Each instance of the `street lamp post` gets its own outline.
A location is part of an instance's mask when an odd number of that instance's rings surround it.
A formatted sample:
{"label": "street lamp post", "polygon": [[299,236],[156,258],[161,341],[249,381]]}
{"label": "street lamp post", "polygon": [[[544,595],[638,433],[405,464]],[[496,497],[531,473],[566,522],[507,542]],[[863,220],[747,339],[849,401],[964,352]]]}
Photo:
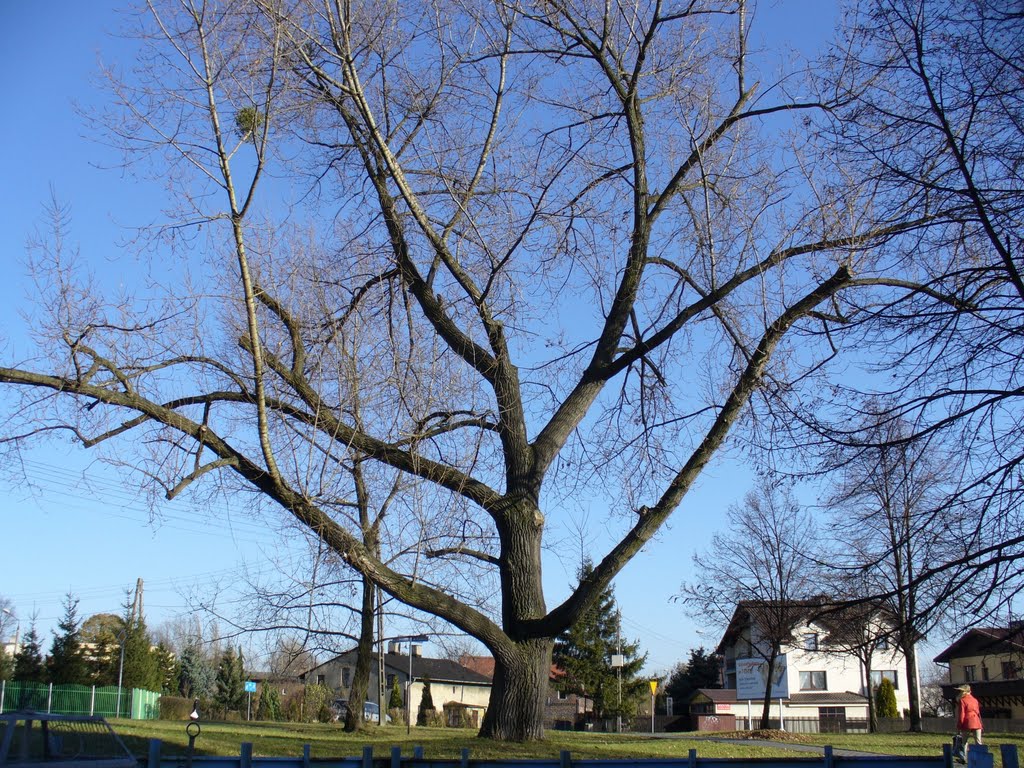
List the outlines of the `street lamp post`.
{"label": "street lamp post", "polygon": [[411,694],[413,677],[412,660],[413,656],[412,647],[413,642],[422,643],[429,641],[429,636],[425,635],[417,635],[415,636],[405,636],[394,638],[394,642],[408,642],[409,661],[408,676],[406,687],[406,703],[407,735],[411,733]]}

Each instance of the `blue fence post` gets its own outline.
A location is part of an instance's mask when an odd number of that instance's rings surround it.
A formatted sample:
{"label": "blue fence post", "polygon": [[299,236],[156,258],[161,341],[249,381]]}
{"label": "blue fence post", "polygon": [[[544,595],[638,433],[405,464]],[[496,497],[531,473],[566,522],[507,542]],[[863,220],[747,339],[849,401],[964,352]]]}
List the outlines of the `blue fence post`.
{"label": "blue fence post", "polygon": [[571,756],[569,750],[561,750],[559,757],[560,768],[571,768]]}
{"label": "blue fence post", "polygon": [[688,768],[696,768],[697,764],[697,749],[693,748],[688,751]]}
{"label": "blue fence post", "polygon": [[373,768],[373,746],[364,746],[362,753],[362,768]]}
{"label": "blue fence post", "polygon": [[1017,746],[1014,744],[1001,744],[1000,747],[1003,768],[1019,768],[1019,758]]}
{"label": "blue fence post", "polygon": [[830,744],[823,747],[824,763],[824,768],[834,768],[834,761],[833,748]]}
{"label": "blue fence post", "polygon": [[424,757],[424,748],[421,744],[420,746],[414,746],[413,751],[413,758],[417,760],[422,760]]}
{"label": "blue fence post", "polygon": [[967,758],[968,768],[993,768],[994,764],[994,757],[985,745],[977,744],[972,744],[968,751]]}
{"label": "blue fence post", "polygon": [[240,761],[240,768],[251,768],[252,764],[252,760],[253,744],[250,742],[241,742]]}
{"label": "blue fence post", "polygon": [[310,764],[311,754],[311,745],[307,743],[303,745],[303,768],[309,768]]}
{"label": "blue fence post", "polygon": [[953,768],[953,762],[952,747],[950,742],[944,743],[942,748],[943,754],[943,762],[944,768]]}
{"label": "blue fence post", "polygon": [[401,768],[401,746],[393,746],[391,749],[391,768]]}
{"label": "blue fence post", "polygon": [[149,739],[148,749],[147,768],[160,768],[161,750],[161,739]]}
{"label": "blue fence post", "polygon": [[[469,768],[469,758],[470,750],[466,747],[461,748],[460,763],[460,768]],[[1014,768],[1018,768],[1015,765]]]}

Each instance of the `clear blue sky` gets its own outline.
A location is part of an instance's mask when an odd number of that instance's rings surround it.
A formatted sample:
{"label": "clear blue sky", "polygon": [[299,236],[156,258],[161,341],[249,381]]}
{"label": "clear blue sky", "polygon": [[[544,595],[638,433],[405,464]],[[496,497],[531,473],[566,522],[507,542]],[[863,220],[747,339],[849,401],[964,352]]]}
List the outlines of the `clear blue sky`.
{"label": "clear blue sky", "polygon": [[[117,171],[117,154],[92,139],[74,109],[75,102],[87,107],[100,104],[103,96],[95,86],[100,58],[111,64],[130,54],[131,45],[107,33],[118,29],[117,4],[104,0],[65,0],[42,3],[1,0],[0,5],[0,50],[5,59],[0,75],[4,104],[0,123],[0,249],[4,278],[0,283],[0,343],[5,358],[20,350],[18,311],[33,295],[21,265],[27,238],[38,224],[51,189],[71,207],[74,239],[97,270],[132,269],[134,263],[116,246],[129,235],[125,225],[147,223],[161,204],[161,189]],[[144,578],[147,620],[153,625],[183,612],[183,594],[195,584],[232,580],[243,564],[260,570],[270,541],[267,533],[241,515],[192,508],[186,503],[166,504],[153,524],[143,499],[106,468],[92,465],[88,453],[65,444],[32,452],[27,470],[36,487],[31,490],[0,479],[0,594],[13,600],[25,630],[34,611],[46,647],[68,590],[81,599],[80,615],[118,611],[126,590]],[[615,585],[626,634],[650,653],[649,672],[666,671],[697,645],[715,646],[717,635],[691,622],[670,600],[689,571],[692,554],[705,545],[726,506],[740,499],[749,486],[745,470],[727,461],[714,466],[675,516],[675,522],[622,573]],[[781,18],[760,34],[789,38],[789,45],[812,49],[832,33],[836,10],[831,0],[764,0],[762,15]],[[574,578],[573,564],[550,559],[545,568],[553,605]],[[591,522],[598,523],[603,513],[594,509]]]}

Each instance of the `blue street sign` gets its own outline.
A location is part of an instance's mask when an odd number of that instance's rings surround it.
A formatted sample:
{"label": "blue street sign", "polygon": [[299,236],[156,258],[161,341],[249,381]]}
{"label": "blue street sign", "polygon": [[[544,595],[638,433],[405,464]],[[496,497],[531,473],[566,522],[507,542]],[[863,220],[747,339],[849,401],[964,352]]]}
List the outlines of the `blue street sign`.
{"label": "blue street sign", "polygon": [[250,693],[256,692],[257,688],[256,682],[252,681],[246,681],[244,684],[244,691]]}

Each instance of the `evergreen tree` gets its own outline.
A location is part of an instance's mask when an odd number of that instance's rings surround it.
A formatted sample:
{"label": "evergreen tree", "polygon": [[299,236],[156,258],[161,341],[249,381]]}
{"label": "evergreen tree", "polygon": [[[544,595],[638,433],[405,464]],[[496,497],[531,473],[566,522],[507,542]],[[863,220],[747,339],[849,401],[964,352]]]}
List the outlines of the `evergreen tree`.
{"label": "evergreen tree", "polygon": [[431,721],[431,717],[435,712],[435,708],[433,703],[429,677],[424,676],[422,679],[423,686],[423,690],[417,713],[417,726],[424,726],[429,725]]}
{"label": "evergreen tree", "polygon": [[158,657],[154,650],[145,622],[143,618],[125,616],[121,634],[123,641],[123,667],[122,684],[125,689],[139,688],[159,692],[162,687],[162,674]]}
{"label": "evergreen tree", "polygon": [[899,717],[899,713],[896,701],[895,689],[892,681],[887,678],[883,678],[877,687],[875,693],[875,702],[877,717],[882,718],[895,718]]}
{"label": "evergreen tree", "polygon": [[388,703],[388,709],[391,710],[403,709],[403,701],[397,676],[393,679],[393,684]]}
{"label": "evergreen tree", "polygon": [[45,683],[45,666],[34,618],[33,619],[28,632],[24,637],[20,647],[14,657],[14,668],[13,677],[16,681]]}
{"label": "evergreen tree", "polygon": [[98,686],[117,685],[121,645],[119,634],[123,627],[123,621],[117,614],[94,614],[82,624],[79,635],[84,654],[88,683]]}
{"label": "evergreen tree", "polygon": [[205,699],[212,697],[216,690],[216,670],[203,653],[198,644],[192,641],[183,650],[179,659],[178,691],[182,697]]}
{"label": "evergreen tree", "polygon": [[158,667],[160,674],[161,685],[160,692],[166,694],[172,694],[177,691],[180,674],[180,664],[175,655],[163,642],[159,642],[153,652],[156,657]]}
{"label": "evergreen tree", "polygon": [[260,696],[257,705],[256,714],[256,720],[273,721],[280,721],[282,717],[280,697],[278,689],[272,684],[268,683],[264,683],[261,687]]}
{"label": "evergreen tree", "polygon": [[63,617],[58,625],[59,632],[54,632],[50,653],[46,663],[49,681],[55,684],[85,684],[89,678],[80,638],[80,624],[77,614],[78,600],[69,591],[65,596]]}
{"label": "evergreen tree", "polygon": [[[630,716],[636,712],[640,700],[647,689],[647,682],[637,677],[646,660],[646,654],[639,655],[639,642],[628,642],[620,639],[621,631],[613,587],[609,586],[601,594],[596,604],[571,627],[556,639],[553,654],[553,661],[563,675],[559,683],[561,690],[583,696],[593,701],[595,715],[600,718],[613,717],[617,715]],[[593,571],[592,563],[587,559],[580,570],[580,582]],[[623,665],[619,671],[611,666],[612,656],[618,653],[623,656]],[[621,705],[619,690],[621,674]]]}
{"label": "evergreen tree", "polygon": [[244,687],[245,677],[243,656],[240,648],[237,653],[229,646],[222,655],[216,673],[216,684],[215,703],[227,710],[240,710],[244,707],[245,695]]}
{"label": "evergreen tree", "polygon": [[4,647],[0,644],[0,680],[8,680],[13,679],[14,665],[14,660],[12,656],[6,653]]}
{"label": "evergreen tree", "polygon": [[665,693],[673,698],[675,712],[681,712],[685,703],[696,690],[704,688],[721,688],[720,658],[713,653],[709,653],[702,647],[691,649],[688,662],[678,664],[672,672],[665,686]]}

